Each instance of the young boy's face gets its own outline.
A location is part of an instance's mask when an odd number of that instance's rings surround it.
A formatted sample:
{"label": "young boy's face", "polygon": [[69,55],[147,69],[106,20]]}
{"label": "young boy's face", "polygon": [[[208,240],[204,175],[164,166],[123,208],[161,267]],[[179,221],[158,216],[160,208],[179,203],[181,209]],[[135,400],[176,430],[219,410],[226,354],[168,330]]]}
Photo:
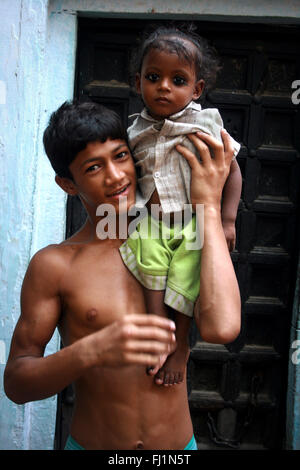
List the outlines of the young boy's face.
{"label": "young boy's face", "polygon": [[[202,92],[204,84],[203,80],[197,81],[194,66],[186,61],[179,58],[177,54],[160,51],[156,49],[151,49],[142,62],[141,74],[137,74],[136,81],[137,90],[142,96],[145,105],[152,116],[156,119],[162,119],[167,117],[180,111],[192,101],[198,99]],[[190,44],[191,48],[194,45]]]}
{"label": "young boy's face", "polygon": [[134,163],[129,149],[125,141],[120,139],[112,140],[109,137],[104,143],[97,141],[91,142],[81,151],[77,155],[69,167],[71,173],[73,177],[74,183],[70,181],[72,188],[68,194],[78,194],[87,210],[91,209],[93,212],[101,204],[112,204],[118,214],[119,210],[119,204],[127,198],[127,209],[135,203],[136,183],[136,176]]}

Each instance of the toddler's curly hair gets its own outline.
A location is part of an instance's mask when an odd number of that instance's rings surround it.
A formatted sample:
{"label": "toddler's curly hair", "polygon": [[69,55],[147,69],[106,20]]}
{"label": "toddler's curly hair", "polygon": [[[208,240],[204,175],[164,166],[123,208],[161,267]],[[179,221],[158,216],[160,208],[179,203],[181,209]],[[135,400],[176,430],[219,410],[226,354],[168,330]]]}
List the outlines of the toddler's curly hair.
{"label": "toddler's curly hair", "polygon": [[[133,84],[136,73],[140,73],[142,68],[143,60],[151,49],[156,49],[176,54],[182,59],[195,66],[196,80],[204,79],[206,91],[214,87],[217,78],[217,74],[221,67],[218,55],[214,47],[210,45],[206,39],[200,36],[195,32],[196,26],[191,22],[178,25],[173,24],[156,27],[152,25],[144,32],[139,45],[133,53],[130,66],[131,85]],[[194,44],[195,48],[188,48],[185,40]]]}

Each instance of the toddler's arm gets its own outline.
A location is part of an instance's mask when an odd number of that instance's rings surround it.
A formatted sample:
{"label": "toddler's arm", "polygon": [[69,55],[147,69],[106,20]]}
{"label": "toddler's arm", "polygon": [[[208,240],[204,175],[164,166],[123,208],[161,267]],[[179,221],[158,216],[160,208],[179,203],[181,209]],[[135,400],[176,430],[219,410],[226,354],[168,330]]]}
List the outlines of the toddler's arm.
{"label": "toddler's arm", "polygon": [[236,240],[236,233],[235,224],[239,202],[240,200],[242,185],[242,178],[240,169],[238,164],[236,160],[233,160],[230,167],[230,172],[229,174],[223,190],[222,205],[221,215],[222,219],[222,223],[229,251],[231,252],[234,249]]}

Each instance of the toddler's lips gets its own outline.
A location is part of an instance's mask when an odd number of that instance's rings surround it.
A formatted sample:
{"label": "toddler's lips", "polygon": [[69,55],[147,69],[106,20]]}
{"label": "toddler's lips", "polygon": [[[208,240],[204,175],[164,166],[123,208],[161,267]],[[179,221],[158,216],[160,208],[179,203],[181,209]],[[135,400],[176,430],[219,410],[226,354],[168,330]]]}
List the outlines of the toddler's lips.
{"label": "toddler's lips", "polygon": [[164,97],[160,97],[155,100],[155,101],[159,103],[163,103],[168,104],[170,103],[170,100]]}

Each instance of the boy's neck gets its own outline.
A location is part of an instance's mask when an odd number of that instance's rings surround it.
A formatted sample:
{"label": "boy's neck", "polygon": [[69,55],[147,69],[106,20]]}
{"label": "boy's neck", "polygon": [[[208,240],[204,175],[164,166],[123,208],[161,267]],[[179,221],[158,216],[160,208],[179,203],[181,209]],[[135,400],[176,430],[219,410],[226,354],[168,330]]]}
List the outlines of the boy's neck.
{"label": "boy's neck", "polygon": [[86,220],[82,227],[68,240],[74,242],[87,244],[94,243],[109,243],[116,242],[118,245],[120,241],[122,242],[128,238],[128,227],[130,220],[129,216],[123,216],[116,214],[115,220],[111,220],[107,217],[91,217],[88,215]]}

